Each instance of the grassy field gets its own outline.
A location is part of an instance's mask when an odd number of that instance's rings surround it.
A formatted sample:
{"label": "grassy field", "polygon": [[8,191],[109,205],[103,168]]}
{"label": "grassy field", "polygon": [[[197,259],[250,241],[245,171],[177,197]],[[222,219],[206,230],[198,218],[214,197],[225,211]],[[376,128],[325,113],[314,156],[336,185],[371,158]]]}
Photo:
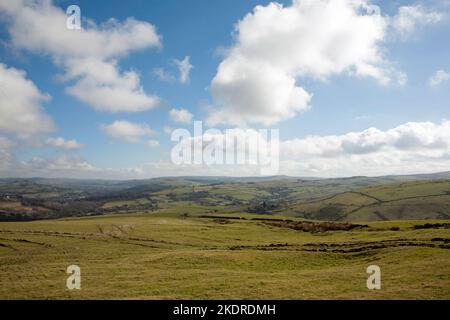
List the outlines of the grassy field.
{"label": "grassy field", "polygon": [[[0,222],[0,299],[196,299],[394,299],[450,299],[450,229],[444,225],[437,225],[424,229],[415,229],[415,225],[423,225],[425,221],[392,221],[368,223],[368,227],[348,231],[306,232],[270,225],[263,221],[251,219],[259,216],[239,214],[243,219],[202,218],[197,216],[180,217],[181,212],[162,211],[151,214],[141,215],[117,215],[28,222]],[[366,267],[374,264],[380,266],[382,274],[382,290],[368,290],[366,286]],[[73,264],[81,267],[81,290],[70,291],[66,287],[66,267]],[[425,223],[449,223],[449,221],[429,221]]]}
{"label": "grassy field", "polygon": [[363,221],[431,219],[450,219],[450,180],[437,180],[435,181],[418,181],[375,185],[342,192],[334,195],[308,201],[301,201],[293,203],[283,211],[288,211],[290,215],[316,219],[328,220]]}
{"label": "grassy field", "polygon": [[441,219],[450,219],[450,172],[430,175],[418,176],[356,177],[347,178],[306,180],[301,178],[283,177],[278,176],[265,179],[249,178],[204,177],[200,178],[188,177],[122,181],[103,181],[51,179],[0,179],[0,221],[23,221],[112,214],[128,214],[161,212],[176,213],[190,213],[242,212],[328,221],[373,221]]}

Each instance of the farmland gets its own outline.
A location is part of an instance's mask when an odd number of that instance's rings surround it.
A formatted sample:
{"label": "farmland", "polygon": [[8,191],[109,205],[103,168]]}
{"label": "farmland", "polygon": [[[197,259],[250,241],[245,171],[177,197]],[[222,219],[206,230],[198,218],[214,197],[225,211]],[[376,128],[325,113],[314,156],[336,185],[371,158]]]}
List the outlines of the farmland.
{"label": "farmland", "polygon": [[0,221],[27,221],[32,220],[128,213],[182,212],[211,213],[227,212],[261,214],[276,216],[280,215],[306,219],[332,221],[378,221],[422,219],[450,219],[450,173],[416,176],[359,177],[335,179],[306,179],[286,177],[253,178],[197,177],[163,178],[144,180],[121,181],[44,179],[0,179]]}
{"label": "farmland", "polygon": [[[0,223],[0,298],[5,299],[25,298],[30,299],[130,299],[321,299],[325,298],[348,299],[450,299],[450,235],[448,221],[434,221],[434,227],[417,228],[423,221],[391,222],[376,222],[348,231],[305,232],[268,224],[247,215],[240,219],[185,217],[167,214],[127,215],[75,218],[47,221]],[[379,265],[382,271],[382,290],[367,290],[366,285],[366,268],[372,264]],[[66,288],[66,267],[73,264],[80,266],[82,274],[82,289],[71,291]]]}
{"label": "farmland", "polygon": [[[447,176],[430,177],[394,177],[309,180],[280,177],[269,179],[207,179],[181,178],[117,182],[93,181],[27,180],[1,181],[0,188],[3,197],[0,203],[3,221],[0,225],[0,299],[323,299],[450,299],[450,182]],[[382,273],[382,290],[368,290],[366,268],[371,265],[379,265]],[[66,286],[68,265],[78,265],[81,269],[81,290],[68,290]]]}

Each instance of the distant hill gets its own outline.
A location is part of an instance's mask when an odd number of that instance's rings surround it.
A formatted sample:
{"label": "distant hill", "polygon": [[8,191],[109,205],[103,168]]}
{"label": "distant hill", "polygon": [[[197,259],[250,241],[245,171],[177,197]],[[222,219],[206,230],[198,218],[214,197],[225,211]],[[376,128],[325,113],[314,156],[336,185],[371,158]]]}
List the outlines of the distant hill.
{"label": "distant hill", "polygon": [[364,221],[389,220],[420,219],[450,219],[450,180],[426,180],[424,181],[411,181],[399,183],[392,183],[377,185],[336,194],[332,196],[312,201],[298,202],[283,211],[289,211],[289,214],[310,219],[329,220]]}
{"label": "distant hill", "polygon": [[142,180],[90,180],[33,178],[27,179],[12,178],[0,179],[0,220],[27,220],[57,218],[71,216],[96,215],[120,213],[151,213],[161,211],[177,214],[202,214],[214,212],[239,213],[249,213],[273,215],[287,215],[318,220],[341,220],[358,221],[417,219],[450,219],[450,172],[443,173],[393,176],[369,177],[362,176],[330,179],[280,176],[266,177],[197,177],[193,176],[158,178]]}

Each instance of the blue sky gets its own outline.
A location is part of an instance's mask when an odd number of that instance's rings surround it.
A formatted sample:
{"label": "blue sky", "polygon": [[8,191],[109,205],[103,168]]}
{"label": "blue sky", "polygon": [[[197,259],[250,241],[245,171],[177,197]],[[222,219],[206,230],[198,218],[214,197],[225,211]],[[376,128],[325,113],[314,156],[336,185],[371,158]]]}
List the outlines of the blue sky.
{"label": "blue sky", "polygon": [[[38,130],[27,136],[0,123],[0,135],[3,139],[3,153],[8,162],[0,171],[2,176],[24,175],[139,178],[162,175],[195,174],[216,174],[207,170],[172,170],[169,163],[160,171],[149,163],[170,162],[170,151],[173,145],[165,128],[192,128],[192,120],[207,121],[211,112],[223,107],[226,118],[240,118],[239,111],[248,107],[239,104],[244,98],[219,81],[215,84],[218,95],[229,93],[235,106],[231,109],[211,92],[212,81],[231,70],[241,72],[233,54],[233,49],[247,59],[273,59],[272,54],[252,55],[241,52],[266,49],[264,41],[253,47],[249,44],[237,45],[238,34],[257,32],[257,23],[253,21],[241,29],[235,29],[236,24],[259,5],[267,9],[270,1],[236,0],[218,1],[141,0],[110,1],[55,1],[44,4],[62,12],[72,3],[81,7],[82,29],[92,28],[88,19],[98,26],[112,17],[122,24],[128,17],[152,25],[159,38],[160,46],[147,42],[142,49],[130,48],[126,53],[98,58],[109,63],[113,61],[120,76],[131,70],[138,76],[139,85],[145,94],[159,97],[161,102],[156,106],[140,112],[122,110],[118,112],[104,111],[68,92],[68,88],[77,84],[80,74],[64,82],[60,78],[68,72],[69,54],[20,39],[23,30],[13,24],[20,23],[20,11],[30,5],[29,1],[20,1],[22,8],[14,8],[0,0],[0,63],[4,65],[4,82],[12,69],[25,72],[22,77],[32,82],[39,92],[51,96],[51,100],[37,103],[54,124],[53,131]],[[297,146],[307,150],[303,153],[293,150],[281,150],[282,158],[291,163],[296,160],[299,165],[281,167],[281,173],[300,176],[340,176],[362,174],[371,175],[444,170],[448,164],[449,149],[445,146],[438,150],[435,146],[449,134],[445,119],[449,119],[450,83],[447,79],[450,72],[450,26],[447,1],[361,1],[379,6],[383,21],[392,25],[384,26],[383,35],[375,39],[368,50],[375,48],[383,61],[373,62],[372,51],[343,66],[328,67],[325,73],[318,67],[302,73],[303,62],[286,62],[281,68],[278,61],[263,61],[264,65],[274,66],[296,81],[296,86],[311,95],[311,99],[300,107],[301,103],[285,106],[289,112],[283,114],[254,106],[239,123],[222,120],[210,125],[222,129],[244,126],[250,128],[279,128],[282,146]],[[364,147],[375,139],[397,139],[402,133],[418,144],[407,150],[386,140],[374,153],[348,153],[343,146],[348,139]],[[132,142],[129,137],[111,134],[105,128],[117,120],[151,128],[152,133],[144,134]],[[391,78],[388,85],[374,75],[354,76],[362,61],[371,63]],[[282,18],[286,7],[298,9],[302,17],[308,16],[307,0],[302,0],[296,6],[290,1],[278,1],[285,6],[272,9]],[[181,83],[175,59],[181,60],[188,56],[192,67],[187,83]],[[6,92],[1,102],[0,115],[5,119],[24,115],[6,113],[12,93]],[[169,115],[172,109],[184,109],[193,115],[187,121],[177,122]],[[325,151],[307,151],[328,142],[337,144],[338,151],[329,156]],[[415,8],[403,17],[403,24],[395,25],[394,20],[400,16],[401,8]],[[219,72],[218,67],[224,60],[233,64],[232,69]],[[300,42],[306,37],[293,31],[287,35]],[[160,79],[156,74],[155,69],[162,70],[171,81]],[[440,70],[442,78],[431,86],[430,80]],[[371,127],[379,131],[372,140],[366,132]],[[37,1],[36,18],[46,11],[38,9],[45,2]],[[159,146],[150,147],[144,143],[149,140],[158,141]],[[400,156],[403,161],[390,163],[387,158]],[[52,143],[49,138],[63,138],[63,144]],[[64,143],[75,140],[80,145],[72,148]],[[247,171],[234,170],[229,174],[248,175]],[[36,36],[49,32],[44,24]],[[437,153],[429,159],[423,156],[430,150]],[[323,33],[332,32],[326,28],[327,19],[324,15]],[[358,163],[346,168],[348,158]],[[244,97],[250,104],[258,98]],[[252,121],[251,112],[262,119]],[[55,36],[51,41],[68,41]],[[349,46],[345,51],[360,50]],[[50,37],[43,36],[43,46]],[[253,88],[249,80],[243,84]],[[347,137],[352,132],[360,136]],[[272,77],[262,72],[261,77]],[[285,58],[282,51],[277,57]],[[407,82],[398,80],[406,76]]]}

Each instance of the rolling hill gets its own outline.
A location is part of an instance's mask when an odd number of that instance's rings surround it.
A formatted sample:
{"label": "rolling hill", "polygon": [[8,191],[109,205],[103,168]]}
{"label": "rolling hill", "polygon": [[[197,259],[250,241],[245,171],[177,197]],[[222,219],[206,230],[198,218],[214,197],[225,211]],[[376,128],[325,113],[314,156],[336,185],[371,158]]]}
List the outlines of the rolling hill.
{"label": "rolling hill", "polygon": [[157,212],[170,212],[174,214],[245,213],[272,215],[284,215],[315,220],[350,221],[371,221],[417,219],[448,219],[450,215],[450,172],[433,174],[402,176],[368,177],[358,177],[327,179],[309,179],[281,176],[257,178],[209,177],[182,177],[121,181],[31,178],[33,179],[0,179],[0,221],[38,220],[76,216],[86,216],[123,213],[134,213],[151,214]]}

